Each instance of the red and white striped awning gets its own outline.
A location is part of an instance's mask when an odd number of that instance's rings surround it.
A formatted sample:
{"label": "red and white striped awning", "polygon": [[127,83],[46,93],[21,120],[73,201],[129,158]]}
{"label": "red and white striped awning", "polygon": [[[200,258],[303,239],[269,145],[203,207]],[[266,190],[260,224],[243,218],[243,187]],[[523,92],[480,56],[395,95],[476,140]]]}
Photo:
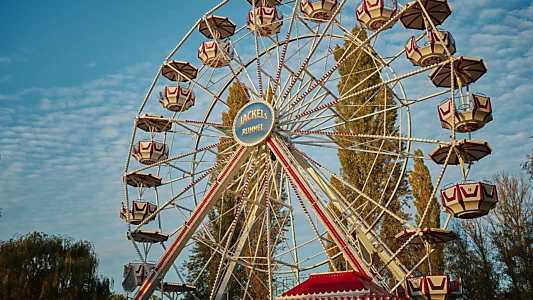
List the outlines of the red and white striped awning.
{"label": "red and white striped awning", "polygon": [[403,300],[404,298],[388,294],[385,290],[368,279],[363,278],[354,271],[348,271],[344,272],[331,272],[327,273],[313,274],[305,281],[276,298],[276,300],[390,300],[394,299]]}

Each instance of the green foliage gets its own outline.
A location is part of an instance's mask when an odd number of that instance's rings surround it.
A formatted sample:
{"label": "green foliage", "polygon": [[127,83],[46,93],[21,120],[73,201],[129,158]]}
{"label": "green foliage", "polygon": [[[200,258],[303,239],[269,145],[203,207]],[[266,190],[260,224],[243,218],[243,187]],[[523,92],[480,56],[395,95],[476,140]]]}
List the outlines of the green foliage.
{"label": "green foliage", "polygon": [[[377,155],[375,151],[394,152],[398,153],[403,144],[388,140],[379,139],[371,140],[365,138],[340,136],[335,139],[340,148],[337,153],[341,166],[340,172],[342,179],[353,185],[370,197],[378,201],[385,202],[389,200],[387,195],[391,195],[396,184],[401,178],[401,168],[402,160],[389,155]],[[394,109],[385,114],[376,112],[395,104],[391,91],[385,87],[380,89],[369,91],[343,101],[335,107],[338,113],[345,119],[350,120],[357,116],[369,116],[364,118],[353,120],[335,128],[335,132],[356,134],[360,133],[382,135],[395,135],[397,114]],[[340,98],[348,93],[358,92],[382,82],[380,72],[376,72],[376,63],[367,52],[360,50],[339,67],[340,80],[337,86]],[[376,211],[372,210],[374,204],[366,204],[366,200],[350,188],[345,188],[341,182],[332,178],[331,183],[350,202],[355,202],[353,207],[363,207],[359,213],[366,219],[370,220],[376,217]],[[402,228],[398,221],[387,215],[383,215],[379,230],[381,237],[389,243],[394,250],[399,246],[394,237]],[[406,180],[401,181],[395,197],[391,202],[388,208],[403,218],[409,218],[403,210],[403,204],[400,200],[408,193],[408,186]],[[354,40],[347,38],[344,45],[336,47],[334,57],[338,61],[358,46]],[[357,26],[352,29],[352,34],[362,40],[366,40],[366,33]],[[340,251],[334,248],[330,254]],[[358,87],[350,91],[354,86]]]}
{"label": "green foliage", "polygon": [[34,232],[23,236],[19,236],[0,243],[0,299],[108,299],[111,295],[110,288],[112,284],[109,279],[99,276],[97,271],[98,260],[92,244],[86,241],[74,241],[70,238],[59,236],[49,236],[43,233]]}
{"label": "green foliage", "polygon": [[246,96],[242,91],[238,84],[239,83],[235,83],[229,87],[229,95],[227,101],[228,104],[237,110],[229,110],[226,112],[222,112],[222,122],[225,124],[232,124],[237,114],[237,111],[241,109],[244,105],[248,103]]}
{"label": "green foliage", "polygon": [[125,295],[113,293],[110,297],[109,300],[127,300],[127,297]]}
{"label": "green foliage", "polygon": [[[346,262],[345,258],[341,255],[336,257],[329,263],[329,270],[332,271],[350,270],[351,266]],[[340,252],[338,248],[336,248],[334,243],[328,241],[327,244],[328,254],[331,258],[332,257]],[[332,204],[334,203],[329,203],[328,205],[328,209],[332,212],[337,215],[340,215],[340,211]],[[331,238],[328,233],[328,239],[331,240]],[[346,221],[345,220],[343,225],[347,225]],[[336,180],[334,177],[331,181]],[[331,265],[333,264],[334,266]]]}
{"label": "green foliage", "polygon": [[[408,177],[408,182],[411,187],[414,200],[413,202],[417,212],[415,216],[416,224],[423,228],[427,227],[434,228],[440,228],[440,205],[434,197],[431,198],[431,194],[434,188],[429,170],[422,158],[424,153],[418,148],[414,153],[414,166]],[[434,250],[430,257],[431,264],[433,273],[441,275],[444,270],[444,251],[442,245],[436,245]],[[426,253],[425,247],[419,247],[415,250],[416,260],[420,260]],[[429,268],[426,260],[417,270],[422,274],[429,274]],[[429,202],[430,201],[428,212],[423,222],[420,225],[421,218]]]}
{"label": "green foliage", "polygon": [[[412,189],[412,193],[414,200],[413,202],[417,211],[415,218],[416,224],[419,224],[421,228],[428,227],[440,227],[440,206],[436,199],[431,196],[434,187],[432,183],[430,172],[423,160],[423,152],[418,148],[414,153],[414,166],[408,177],[408,181]],[[430,197],[431,197],[431,201],[429,210],[424,222],[420,223],[422,215],[426,209]]]}

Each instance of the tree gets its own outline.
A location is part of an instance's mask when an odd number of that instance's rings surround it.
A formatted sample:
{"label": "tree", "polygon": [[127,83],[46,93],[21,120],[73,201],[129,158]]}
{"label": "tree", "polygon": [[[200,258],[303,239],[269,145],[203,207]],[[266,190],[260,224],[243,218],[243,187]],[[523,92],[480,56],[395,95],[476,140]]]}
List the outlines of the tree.
{"label": "tree", "polygon": [[[533,179],[533,152],[531,153],[526,155],[526,162],[522,164],[523,170],[524,170],[530,175],[530,179]],[[532,137],[529,138],[533,138],[533,135]]]}
{"label": "tree", "polygon": [[98,275],[98,259],[92,244],[86,241],[75,241],[71,238],[60,236],[50,236],[43,233],[34,232],[23,236],[19,236],[0,243],[0,299],[107,299],[111,296],[110,287],[112,283],[109,279]]}
{"label": "tree", "polygon": [[[414,199],[413,203],[416,209],[415,220],[417,225],[420,224],[420,228],[430,227],[431,228],[440,228],[440,206],[435,197],[431,197],[434,188],[429,170],[423,160],[423,152],[418,148],[414,153],[414,163],[413,170],[409,173],[408,182],[411,187],[412,193]],[[440,274],[444,271],[444,253],[442,245],[436,245],[433,252],[430,257],[430,261],[433,273]],[[426,261],[418,267],[418,271],[422,274],[429,274],[429,267]],[[415,252],[418,261],[426,254],[426,250],[419,247]],[[424,221],[420,223],[421,219],[428,204],[428,200],[430,202],[428,211]]]}
{"label": "tree", "polygon": [[492,179],[497,188],[498,202],[496,208],[485,217],[472,220],[464,220],[455,222],[453,229],[459,233],[461,239],[450,244],[447,250],[448,271],[462,277],[463,292],[465,299],[479,299],[483,300],[496,299],[531,299],[533,275],[533,199],[532,191],[533,183],[522,175],[511,176],[505,173],[495,173]]}
{"label": "tree", "polygon": [[[329,257],[333,257],[337,255],[329,264],[329,271],[335,271],[350,270],[352,266],[350,266],[342,255],[338,255],[340,251],[333,242],[331,242],[332,238],[328,233],[328,241],[326,245]],[[329,203],[327,208],[335,215],[340,217],[341,213],[333,203]],[[348,226],[348,221],[344,220],[342,222],[344,226]],[[334,186],[342,186],[342,183],[335,183]],[[332,178],[332,182],[337,180],[336,178]]]}
{"label": "tree", "polygon": [[[188,280],[192,282],[201,274],[202,280],[196,281],[197,290],[191,295],[186,296],[186,299],[197,299],[193,297],[208,299],[215,282],[221,258],[220,253],[214,251],[204,243],[196,243],[186,267],[188,271]],[[244,295],[244,288],[248,286],[245,298],[262,299],[267,299],[269,294],[268,287],[264,285],[268,280],[268,273],[259,272],[237,265],[234,275],[226,290],[227,299],[242,299]],[[243,257],[264,257],[268,256],[267,238],[270,238],[271,245],[277,245],[282,243],[283,239],[277,238],[283,235],[284,229],[277,226],[276,220],[285,219],[282,205],[271,202],[271,213],[276,214],[276,218],[271,218],[271,236],[267,237],[265,232],[261,233],[261,224],[256,225],[255,230],[248,233],[248,243]],[[222,239],[230,227],[236,213],[235,209],[240,199],[232,193],[224,193],[221,198],[214,206],[212,210],[208,213],[209,235],[215,238],[218,243],[224,245],[227,241]],[[229,95],[226,102],[237,110],[222,111],[222,123],[232,125],[238,110],[249,103],[238,84],[234,83],[229,89]],[[242,230],[246,220],[243,212],[237,221],[230,244],[234,245],[240,237],[238,233]],[[226,155],[231,155],[230,150],[234,149],[234,143],[228,143],[218,147],[218,153],[222,155],[216,159],[222,160]],[[270,102],[273,94],[267,90],[266,100]],[[254,186],[257,179],[252,177],[248,186]],[[254,198],[256,192],[249,191],[248,198]],[[241,170],[235,175],[235,179],[243,175]],[[208,241],[208,235],[204,233],[203,239]],[[257,262],[264,265],[266,261]],[[202,270],[207,263],[207,269]],[[246,281],[250,278],[250,283]]]}
{"label": "tree", "polygon": [[[384,139],[371,140],[355,137],[337,136],[336,141],[339,146],[338,155],[341,166],[340,174],[343,180],[354,186],[373,199],[384,204],[389,201],[388,195],[392,195],[396,184],[402,177],[401,170],[402,158],[386,155],[375,154],[377,150],[396,153],[403,148],[403,144]],[[385,87],[377,90],[372,90],[347,99],[335,106],[336,110],[343,119],[350,120],[355,116],[367,115],[368,117],[348,122],[335,128],[337,133],[360,133],[380,135],[393,135],[396,131],[397,112],[393,109],[385,114],[377,112],[395,104],[391,91]],[[359,50],[342,64],[338,70],[341,78],[337,86],[339,92],[339,96],[343,96],[349,88],[359,85],[353,92],[358,92],[382,82],[380,72],[376,72],[377,68],[373,57],[363,50]],[[377,218],[377,211],[373,210],[374,206],[352,189],[344,186],[341,181],[332,178],[331,183],[334,188],[343,194],[349,203],[355,202],[354,207],[363,207],[359,213],[364,218],[368,220]],[[386,214],[382,216],[378,230],[382,239],[390,243],[391,248],[396,249],[400,246],[394,237],[397,233],[403,229],[400,223],[390,215]],[[388,205],[389,209],[403,218],[409,217],[403,210],[403,205],[401,201],[408,192],[407,182],[404,177],[401,181],[395,197]],[[342,46],[337,45],[333,56],[338,61],[357,46],[353,39],[348,37]],[[352,29],[352,34],[362,40],[367,39],[366,32],[357,26]],[[332,249],[329,254],[334,254],[339,249]],[[342,119],[338,118],[339,124]]]}
{"label": "tree", "polygon": [[527,160],[523,165],[523,169],[533,178],[533,153],[531,154],[526,155]]}
{"label": "tree", "polygon": [[496,186],[499,200],[496,208],[489,219],[492,242],[496,249],[497,258],[502,264],[503,275],[505,276],[503,291],[506,299],[530,299],[533,292],[533,211],[532,182],[527,180],[523,175],[517,176],[511,176],[503,172],[494,174],[492,179]]}
{"label": "tree", "polygon": [[459,234],[459,238],[449,243],[447,251],[448,272],[461,278],[463,297],[466,300],[492,300],[501,299],[499,289],[500,278],[497,271],[497,263],[495,254],[492,250],[489,232],[489,227],[486,221],[482,219],[476,219],[472,220],[458,220],[453,223],[452,229]]}
{"label": "tree", "polygon": [[[220,262],[222,256],[204,243],[196,243],[193,249],[189,261],[185,264],[189,274],[187,277],[190,282],[194,282],[199,275],[202,275],[202,280],[196,281],[196,290],[193,295],[188,295],[185,299],[195,299],[194,296],[203,299],[209,298],[213,286],[215,282],[216,276]],[[220,200],[213,207],[208,214],[209,226],[210,235],[214,237],[217,242],[221,242],[224,235],[230,226],[234,216],[234,208],[237,204],[239,199],[234,195],[228,193],[224,193]],[[226,112],[222,112],[222,122],[225,124],[232,124],[236,116],[238,110],[244,106],[248,101],[237,83],[234,83],[229,89],[229,95],[226,102],[237,110],[237,111],[230,110]],[[243,288],[234,281],[228,288],[228,299],[239,299]],[[218,153],[224,155],[216,159],[220,161],[227,155],[231,155],[228,150],[235,145],[232,143],[220,145],[218,148]],[[240,231],[243,223],[242,217],[237,221],[236,232]],[[203,232],[203,238],[208,241],[208,234]],[[232,242],[236,242],[237,235],[234,235]],[[203,267],[208,264],[207,269],[203,271]]]}

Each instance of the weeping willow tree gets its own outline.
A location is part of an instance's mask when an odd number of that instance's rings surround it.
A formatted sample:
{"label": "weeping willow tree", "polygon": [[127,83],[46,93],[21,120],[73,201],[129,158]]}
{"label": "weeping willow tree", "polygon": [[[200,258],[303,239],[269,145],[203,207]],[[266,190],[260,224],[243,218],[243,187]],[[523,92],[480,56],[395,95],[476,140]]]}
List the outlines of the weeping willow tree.
{"label": "weeping willow tree", "polygon": [[[376,153],[399,153],[403,147],[402,143],[384,139],[377,139],[371,140],[357,137],[337,136],[336,141],[339,146],[338,157],[341,166],[340,173],[342,179],[355,187],[374,200],[383,204],[388,204],[388,209],[406,220],[408,216],[403,209],[403,201],[409,192],[407,181],[402,177],[401,170],[403,159],[398,156]],[[386,108],[396,105],[391,92],[386,86],[382,88],[371,90],[349,98],[336,105],[336,110],[343,119],[351,121],[336,127],[334,132],[356,134],[360,133],[386,136],[391,135],[397,135],[396,121],[398,116],[396,110],[391,110],[386,113],[376,113]],[[338,72],[341,77],[337,85],[339,95],[344,96],[351,88],[358,86],[349,93],[361,91],[369,87],[382,83],[381,75],[372,56],[361,49],[349,58],[339,67]],[[360,216],[368,221],[376,219],[379,213],[374,204],[369,202],[357,192],[346,186],[339,180],[332,178],[331,183],[334,188],[341,193],[348,203],[357,208]],[[394,238],[397,233],[403,229],[400,223],[396,219],[385,213],[375,229],[383,240],[387,242],[394,252],[400,245]],[[333,54],[337,62],[359,45],[347,36],[343,45],[337,45]],[[363,30],[357,26],[352,29],[352,35],[357,37],[361,40],[366,40],[367,36]],[[338,256],[333,263],[338,270],[345,270],[347,266],[342,256]],[[330,256],[337,254],[339,250],[329,242],[328,246]],[[394,199],[389,199],[400,180]],[[368,116],[355,120],[351,120],[358,116]],[[391,274],[385,274],[387,279],[392,279]],[[342,119],[338,117],[337,122],[341,123]],[[330,264],[330,270],[335,269]]]}
{"label": "weeping willow tree", "polygon": [[98,259],[92,244],[86,241],[75,241],[71,238],[59,236],[49,236],[43,233],[34,232],[23,236],[19,236],[0,243],[0,299],[86,299],[91,300],[111,298],[110,288],[113,283],[107,278],[98,275]]}
{"label": "weeping willow tree", "polygon": [[[206,244],[201,242],[195,244],[186,267],[188,271],[188,280],[196,283],[197,290],[191,295],[186,296],[186,299],[208,299],[215,283],[222,255]],[[276,218],[271,217],[271,237],[267,236],[259,221],[252,232],[242,232],[246,221],[244,213],[239,216],[229,245],[235,245],[243,234],[248,235],[246,247],[242,257],[257,257],[254,263],[262,265],[266,264],[268,237],[272,246],[282,243],[283,228],[276,228],[275,219],[283,219],[284,212],[282,205],[273,203],[270,209],[271,213],[276,214]],[[232,277],[226,289],[225,299],[241,299],[245,298],[258,299],[269,299],[268,277],[267,273],[254,270],[237,264]],[[224,193],[208,214],[208,228],[209,234],[203,233],[201,238],[205,241],[209,240],[208,236],[213,237],[218,244],[223,245],[227,242],[226,234],[233,221],[240,198],[232,193]],[[222,123],[232,125],[237,113],[248,101],[239,84],[235,83],[229,88],[227,103],[235,109],[222,112]],[[230,155],[236,147],[235,143],[226,143],[218,147],[219,161]],[[242,168],[235,176],[228,189],[235,190],[237,184],[242,176],[247,176],[250,170]],[[247,198],[255,199],[257,191],[248,190]],[[258,177],[252,177],[247,186],[252,187],[257,183]],[[266,94],[267,101],[272,101],[273,94],[269,90]],[[254,171],[258,170],[259,166],[255,166]],[[264,212],[259,218],[264,218]],[[227,137],[220,140],[225,141]]]}

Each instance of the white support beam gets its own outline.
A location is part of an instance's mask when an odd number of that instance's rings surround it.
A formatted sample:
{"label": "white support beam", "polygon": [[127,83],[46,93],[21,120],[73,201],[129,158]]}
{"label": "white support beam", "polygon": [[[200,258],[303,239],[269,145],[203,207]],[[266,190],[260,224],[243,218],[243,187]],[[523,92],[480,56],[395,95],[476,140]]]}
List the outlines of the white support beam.
{"label": "white support beam", "polygon": [[[353,269],[358,272],[361,276],[374,281],[372,274],[367,268],[363,261],[358,256],[358,254],[354,246],[355,242],[351,236],[344,233],[337,225],[333,217],[319,202],[319,200],[311,188],[305,177],[300,172],[296,166],[298,162],[279,138],[275,137],[271,137],[267,140],[267,144],[272,152],[276,155],[286,173],[300,193],[326,229],[342,253]],[[386,292],[381,290],[377,290],[373,292]],[[376,290],[380,287],[376,285]]]}
{"label": "white support beam", "polygon": [[[371,230],[368,230],[368,224],[346,204],[336,192],[330,188],[330,184],[324,181],[314,169],[306,158],[294,150],[290,149],[291,153],[297,161],[305,170],[324,193],[330,200],[337,210],[344,213],[349,224],[353,226],[358,225],[354,228],[359,243],[357,246],[360,255],[363,259],[368,267],[372,267],[372,256],[378,255],[382,262],[387,262],[391,260],[392,252],[388,246],[377,240],[378,235]],[[387,265],[387,267],[398,281],[403,283],[408,272],[401,262],[396,258]],[[379,249],[375,248],[374,243],[379,244]],[[367,254],[362,251],[364,246]]]}
{"label": "white support beam", "polygon": [[[255,229],[258,224],[257,220],[263,212],[265,207],[266,197],[259,197],[258,202],[253,201],[254,205],[253,209],[249,217],[245,226],[244,233],[240,238],[234,252],[235,257],[240,257],[245,251],[247,249],[249,234],[255,231]],[[236,261],[231,261],[226,270],[221,284],[218,288],[215,298],[217,300],[223,299],[225,293],[233,274],[236,267],[237,263]],[[280,169],[279,164],[276,169],[275,174],[279,173]],[[267,178],[269,174],[266,174]]]}
{"label": "white support beam", "polygon": [[231,181],[241,166],[249,156],[254,148],[248,147],[240,146],[234,153],[229,161],[220,173],[216,180],[195,209],[175,239],[166,250],[154,269],[139,289],[134,298],[136,300],[148,300],[160,283],[174,262],[203,221],[209,211],[224,192],[228,182]]}

